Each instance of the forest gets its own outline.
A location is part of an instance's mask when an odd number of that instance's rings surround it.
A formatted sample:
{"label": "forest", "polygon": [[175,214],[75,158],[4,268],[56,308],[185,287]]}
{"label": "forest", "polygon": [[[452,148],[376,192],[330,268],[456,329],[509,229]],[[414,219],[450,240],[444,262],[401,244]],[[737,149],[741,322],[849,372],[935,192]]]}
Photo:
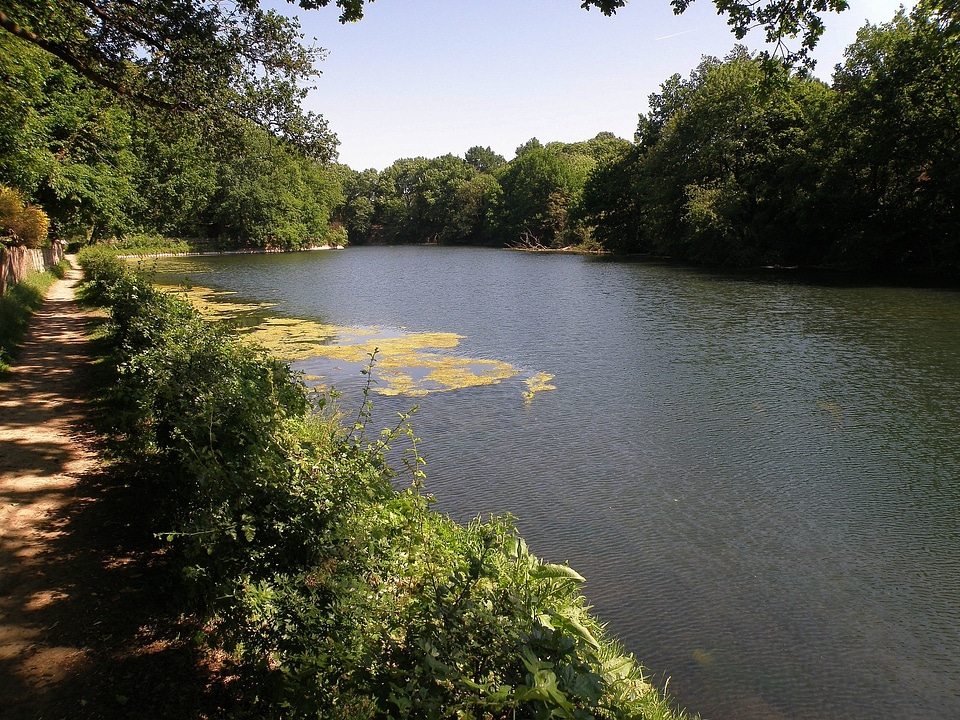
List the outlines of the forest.
{"label": "forest", "polygon": [[[49,220],[50,236],[80,243],[182,237],[217,248],[250,247],[293,249],[317,245],[427,243],[584,250],[647,255],[712,266],[809,266],[880,272],[960,272],[960,141],[960,18],[943,4],[923,2],[885,24],[864,26],[827,85],[801,64],[736,47],[723,59],[707,57],[686,76],[674,74],[650,98],[631,141],[604,132],[579,143],[527,141],[510,161],[479,144],[461,156],[401,158],[382,171],[351,168],[336,162],[336,138],[322,118],[293,114],[264,115],[262,109],[297,102],[297,86],[280,84],[287,96],[244,100],[240,93],[215,113],[182,112],[175,103],[210,103],[214,88],[204,98],[168,99],[118,92],[14,32],[0,33],[0,186],[19,199],[18,212],[41,210]],[[18,242],[16,213],[8,210],[2,219],[4,242]],[[290,56],[305,75],[312,57]]]}

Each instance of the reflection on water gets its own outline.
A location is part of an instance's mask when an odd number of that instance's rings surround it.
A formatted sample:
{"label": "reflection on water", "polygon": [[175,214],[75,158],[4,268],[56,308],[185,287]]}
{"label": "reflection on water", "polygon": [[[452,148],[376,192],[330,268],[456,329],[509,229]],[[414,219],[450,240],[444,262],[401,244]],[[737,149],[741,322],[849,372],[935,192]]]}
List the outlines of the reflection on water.
{"label": "reflection on water", "polygon": [[[960,315],[960,294],[949,291],[823,286],[777,277],[733,277],[662,266],[601,262],[575,257],[447,248],[361,248],[339,253],[178,259],[176,271],[203,285],[236,292],[238,302],[273,303],[272,314],[337,325],[460,335],[459,356],[507,363],[519,373],[496,384],[415,398],[377,398],[377,422],[389,426],[397,412],[420,406],[414,422],[427,456],[427,483],[442,510],[458,518],[511,511],[533,550],[553,561],[568,561],[588,578],[586,593],[609,625],[686,706],[710,718],[960,718]],[[344,394],[344,404],[357,403],[362,380],[353,366],[322,368]],[[527,382],[540,372],[557,388],[526,403]],[[297,362],[310,374],[321,360]]]}

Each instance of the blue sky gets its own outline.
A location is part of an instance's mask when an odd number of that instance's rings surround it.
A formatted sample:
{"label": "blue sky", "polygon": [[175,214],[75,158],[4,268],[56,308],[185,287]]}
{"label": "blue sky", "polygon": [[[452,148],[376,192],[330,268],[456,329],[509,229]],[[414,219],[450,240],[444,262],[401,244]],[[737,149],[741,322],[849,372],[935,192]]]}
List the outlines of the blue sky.
{"label": "blue sky", "polygon": [[[317,86],[308,97],[306,107],[325,116],[340,139],[340,161],[356,169],[385,168],[399,158],[463,153],[474,145],[489,146],[509,160],[527,139],[572,142],[588,139],[605,130],[631,140],[638,114],[647,110],[647,96],[675,71],[687,76],[703,55],[724,56],[736,42],[723,17],[718,17],[711,0],[697,0],[684,15],[674,16],[667,0],[632,0],[612,18],[580,9],[580,0],[374,0],[359,23],[339,25],[336,7],[301,14],[304,35],[328,51]],[[850,10],[826,17],[827,30],[814,56],[818,59],[816,74],[829,82],[833,68],[866,20],[877,24],[893,19],[901,0],[850,0]],[[752,49],[763,48],[762,32],[754,31],[745,43]]]}

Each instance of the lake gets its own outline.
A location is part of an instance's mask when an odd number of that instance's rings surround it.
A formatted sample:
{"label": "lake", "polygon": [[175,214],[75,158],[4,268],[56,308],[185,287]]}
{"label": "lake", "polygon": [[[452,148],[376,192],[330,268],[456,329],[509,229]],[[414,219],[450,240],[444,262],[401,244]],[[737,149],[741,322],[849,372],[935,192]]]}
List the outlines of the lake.
{"label": "lake", "polygon": [[[417,396],[374,396],[376,429],[418,404],[413,422],[427,459],[427,489],[438,498],[436,508],[458,519],[510,511],[532,551],[554,562],[567,562],[588,578],[584,591],[602,619],[681,705],[714,720],[870,718],[957,719],[960,710],[960,292],[805,281],[785,274],[733,275],[660,265],[484,249],[388,247],[293,254],[174,258],[157,261],[160,275],[233,292],[238,300],[275,303],[270,314],[378,331],[385,337],[422,332],[456,333],[460,344],[435,351],[442,356],[507,363],[515,372],[501,382]],[[321,375],[343,392],[342,406],[353,413],[360,404],[361,365],[318,357],[293,363],[310,377]],[[555,388],[530,394],[528,381],[543,372]]]}

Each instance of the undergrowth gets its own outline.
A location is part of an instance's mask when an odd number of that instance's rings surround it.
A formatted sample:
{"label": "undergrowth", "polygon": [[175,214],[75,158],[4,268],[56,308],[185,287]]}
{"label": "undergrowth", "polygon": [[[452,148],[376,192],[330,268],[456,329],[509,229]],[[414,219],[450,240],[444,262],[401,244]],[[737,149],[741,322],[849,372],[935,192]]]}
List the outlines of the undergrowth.
{"label": "undergrowth", "polygon": [[[285,364],[221,327],[206,323],[186,301],[159,291],[115,258],[92,249],[80,253],[88,281],[83,295],[110,308],[109,332],[116,376],[109,399],[116,452],[141,468],[143,502],[152,504],[154,529],[180,564],[191,608],[206,619],[205,643],[227,650],[242,669],[249,716],[268,718],[676,718],[664,696],[645,680],[643,669],[589,612],[580,590],[583,578],[568,566],[545,563],[531,553],[507,516],[459,524],[432,510],[416,436],[407,415],[401,415],[394,429],[369,432],[370,405],[365,401],[353,423],[345,425],[331,398],[311,395]],[[400,468],[387,464],[387,450],[402,442]]]}
{"label": "undergrowth", "polygon": [[58,265],[54,266],[45,272],[32,273],[8,289],[0,299],[0,376],[8,372],[22,343],[28,327],[30,318],[41,306],[50,287],[58,278],[64,277],[67,265],[65,260]]}

